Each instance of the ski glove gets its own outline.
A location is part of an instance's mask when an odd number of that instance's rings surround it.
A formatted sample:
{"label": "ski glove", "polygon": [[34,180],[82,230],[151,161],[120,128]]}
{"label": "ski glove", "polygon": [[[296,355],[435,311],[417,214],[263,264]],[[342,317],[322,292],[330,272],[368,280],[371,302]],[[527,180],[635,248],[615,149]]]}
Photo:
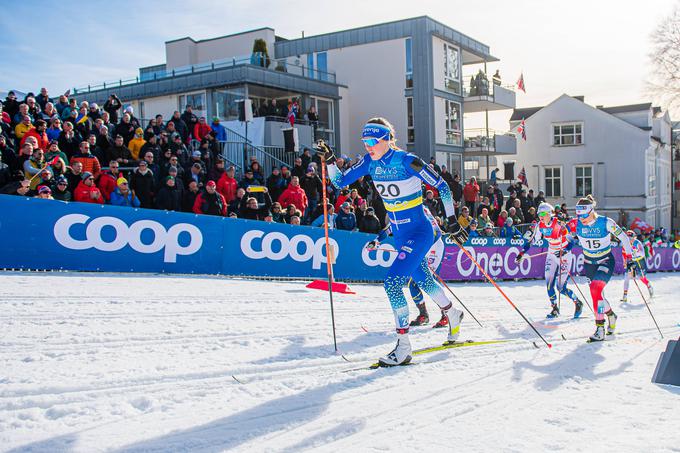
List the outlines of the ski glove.
{"label": "ski glove", "polygon": [[460,225],[455,217],[456,216],[451,216],[447,219],[448,221],[447,232],[450,239],[451,239],[460,246],[461,246],[467,241],[468,237],[468,232],[462,227]]}
{"label": "ski glove", "polygon": [[326,164],[331,164],[335,163],[336,159],[333,150],[322,140],[320,140],[316,143],[315,148],[316,152],[322,160],[326,162]]}
{"label": "ski glove", "polygon": [[375,250],[378,248],[379,244],[379,242],[375,240],[371,240],[373,241],[368,242],[366,246],[366,249],[369,251]]}
{"label": "ski glove", "polygon": [[524,258],[524,253],[523,251],[519,253],[515,259],[515,263],[520,263]]}

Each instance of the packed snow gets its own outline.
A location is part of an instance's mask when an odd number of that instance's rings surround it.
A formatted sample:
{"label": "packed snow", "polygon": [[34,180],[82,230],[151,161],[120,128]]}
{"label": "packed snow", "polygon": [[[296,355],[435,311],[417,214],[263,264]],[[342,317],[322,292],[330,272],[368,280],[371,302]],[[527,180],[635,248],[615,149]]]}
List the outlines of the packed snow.
{"label": "packed snow", "polygon": [[[335,295],[338,348],[351,362],[334,353],[327,292],[306,289],[304,282],[255,281],[215,277],[69,273],[2,273],[0,300],[0,450],[48,452],[301,451],[635,451],[680,451],[680,388],[653,384],[649,381],[667,340],[680,335],[680,274],[653,274],[656,295],[650,305],[666,338],[662,341],[634,284],[627,303],[621,304],[622,276],[615,276],[606,293],[619,315],[618,336],[604,343],[588,344],[584,341],[595,330],[592,314],[586,307],[583,319],[570,320],[573,305],[562,299],[562,318],[547,321],[548,304],[543,281],[500,282],[508,295],[555,346],[548,350],[491,284],[459,283],[449,285],[485,326],[480,328],[468,315],[463,322],[461,340],[513,339],[505,343],[448,350],[415,357],[416,366],[360,371],[394,346],[393,316],[381,285],[351,285],[357,295]],[[447,334],[442,329],[412,328],[413,348],[440,344]],[[431,325],[440,317],[435,305],[428,300]]]}

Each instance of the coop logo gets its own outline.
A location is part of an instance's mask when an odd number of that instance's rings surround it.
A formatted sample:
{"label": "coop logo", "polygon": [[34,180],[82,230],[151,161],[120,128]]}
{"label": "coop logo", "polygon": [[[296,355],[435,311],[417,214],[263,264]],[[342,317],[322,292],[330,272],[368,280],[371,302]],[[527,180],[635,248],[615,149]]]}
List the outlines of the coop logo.
{"label": "coop logo", "polygon": [[[282,232],[271,232],[266,234],[260,230],[250,230],[242,236],[240,244],[241,250],[246,257],[257,260],[262,259],[269,259],[275,261],[279,261],[289,257],[295,261],[303,263],[312,260],[312,269],[320,269],[322,264],[326,262],[325,247],[325,238],[320,238],[315,241],[310,236],[299,234],[290,238]],[[333,251],[333,261],[335,261],[340,253],[338,243],[333,239],[328,239]]]}
{"label": "coop logo", "polygon": [[398,255],[395,248],[389,244],[381,244],[379,249],[369,251],[366,247],[362,247],[362,259],[365,264],[370,267],[374,267],[379,266],[389,268],[396,259]]}
{"label": "coop logo", "polygon": [[[178,223],[166,230],[164,226],[157,222],[150,220],[142,220],[132,223],[129,227],[122,219],[107,216],[94,218],[90,222],[90,217],[82,214],[70,214],[60,218],[54,225],[54,236],[58,243],[66,248],[73,250],[87,250],[92,248],[106,252],[112,252],[120,250],[128,245],[134,250],[140,253],[151,254],[164,250],[164,263],[175,263],[178,255],[192,255],[201,248],[203,241],[202,233],[196,226],[185,223]],[[72,237],[71,230],[74,225],[86,225],[85,239]],[[115,229],[115,238],[110,242],[106,242],[102,237],[102,231],[106,226]],[[153,234],[153,241],[148,244],[142,242],[141,235],[144,230],[151,230]],[[179,236],[183,233],[188,233],[190,237],[189,243],[183,247],[179,242]]]}
{"label": "coop logo", "polygon": [[469,241],[470,245],[487,245],[488,243],[488,239],[484,238],[480,238],[476,237],[477,238],[471,238]]}

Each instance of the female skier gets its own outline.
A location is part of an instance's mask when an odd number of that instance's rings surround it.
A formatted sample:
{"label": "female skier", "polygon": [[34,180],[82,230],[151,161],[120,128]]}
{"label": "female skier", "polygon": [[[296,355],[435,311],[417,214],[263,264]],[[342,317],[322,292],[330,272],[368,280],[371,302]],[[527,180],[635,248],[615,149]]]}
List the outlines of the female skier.
{"label": "female skier", "polygon": [[[434,243],[427,253],[426,258],[428,266],[433,273],[437,274],[443,258],[445,247],[442,238],[442,232],[436,220],[427,207],[423,207],[425,215],[433,226],[434,238]],[[420,326],[429,323],[429,316],[423,296],[422,292],[413,279],[409,280],[408,288],[412,298],[419,312],[418,316],[414,320],[410,322],[409,326]],[[367,244],[367,250],[377,249],[380,244],[388,237],[392,230],[389,223],[378,235],[375,239]],[[443,310],[441,318],[432,328],[439,328],[448,326],[448,318]]]}
{"label": "female skier", "polygon": [[575,305],[574,319],[579,318],[583,308],[583,303],[567,286],[567,279],[570,273],[574,257],[571,251],[572,243],[567,240],[569,231],[559,220],[557,216],[553,216],[553,207],[546,203],[540,203],[537,213],[539,221],[536,225],[530,238],[524,243],[523,250],[515,259],[518,263],[524,258],[524,254],[529,250],[533,241],[539,241],[545,238],[548,242],[548,252],[545,263],[545,277],[547,290],[551,305],[551,310],[546,318],[557,318],[560,313],[555,289],[572,300]]}
{"label": "female skier", "polygon": [[648,279],[646,274],[647,272],[644,247],[641,241],[637,240],[634,230],[628,230],[626,233],[631,240],[633,252],[631,255],[626,254],[625,250],[622,250],[624,261],[627,263],[631,261],[635,263],[631,271],[626,271],[624,279],[624,291],[620,302],[627,302],[627,297],[631,274],[635,278],[636,274],[640,273],[640,280],[647,286],[650,297],[653,297],[653,289],[651,283]]}
{"label": "female skier", "polygon": [[[604,296],[604,288],[614,272],[615,261],[611,249],[610,234],[618,238],[627,254],[632,254],[632,247],[628,236],[613,220],[605,216],[599,216],[595,211],[596,202],[592,196],[588,196],[577,201],[576,210],[578,221],[576,232],[580,244],[583,250],[585,273],[590,282],[589,287],[592,298],[596,321],[596,332],[589,338],[590,342],[601,341],[605,340],[605,314],[608,321],[607,334],[610,335],[614,333],[616,326],[617,316]],[[633,269],[634,263],[631,259],[627,265],[627,270]]]}
{"label": "female skier", "polygon": [[408,335],[409,325],[409,311],[403,288],[410,278],[435,301],[449,318],[448,341],[452,342],[458,339],[463,312],[454,308],[428,267],[426,256],[434,241],[433,227],[423,211],[421,181],[438,189],[444,205],[449,224],[448,229],[451,239],[462,245],[467,240],[467,232],[457,224],[450,189],[443,179],[430,168],[419,158],[396,147],[394,129],[388,121],[382,118],[373,118],[364,126],[361,137],[367,152],[353,166],[343,172],[337,168],[333,151],[321,141],[317,144],[317,148],[328,166],[330,180],[337,188],[346,187],[362,176],[370,175],[384,203],[390,222],[398,255],[386,275],[384,286],[393,310],[397,333],[396,347],[378,362],[383,366],[403,365],[410,362],[412,349]]}

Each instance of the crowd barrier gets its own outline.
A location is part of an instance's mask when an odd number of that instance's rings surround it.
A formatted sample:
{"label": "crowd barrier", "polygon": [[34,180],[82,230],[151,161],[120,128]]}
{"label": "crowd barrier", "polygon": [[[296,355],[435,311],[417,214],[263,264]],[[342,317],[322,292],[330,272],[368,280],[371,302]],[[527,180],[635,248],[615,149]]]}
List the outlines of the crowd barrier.
{"label": "crowd barrier", "polygon": [[[238,276],[312,278],[324,278],[326,274],[326,259],[323,229],[203,215],[79,203],[71,203],[5,195],[0,195],[0,268],[150,273],[215,274]],[[381,281],[386,271],[398,255],[389,243],[381,244],[381,250],[368,252],[364,246],[375,236],[357,232],[332,231],[330,243],[334,250],[336,279],[343,280]],[[524,261],[519,265],[514,262],[523,242],[519,239],[472,238],[466,247],[492,277],[500,278],[543,278],[544,257]],[[446,280],[483,280],[483,276],[470,260],[454,244],[447,244],[440,274]],[[648,262],[650,270],[680,270],[680,249],[660,248]],[[575,249],[574,273],[581,273],[583,260],[579,249]],[[622,271],[621,250],[615,250],[618,272]],[[544,251],[543,244],[539,244],[529,252],[535,255]]]}

